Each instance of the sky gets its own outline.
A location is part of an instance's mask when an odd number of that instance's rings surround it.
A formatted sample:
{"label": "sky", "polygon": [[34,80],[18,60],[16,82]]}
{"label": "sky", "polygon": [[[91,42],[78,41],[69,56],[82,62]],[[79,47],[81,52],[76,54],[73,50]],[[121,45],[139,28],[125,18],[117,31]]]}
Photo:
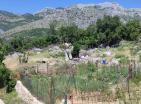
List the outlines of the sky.
{"label": "sky", "polygon": [[82,4],[87,4],[94,3],[92,4],[107,2],[116,2],[120,4],[122,6],[126,8],[141,8],[141,0],[0,0],[0,10],[4,10],[9,11],[14,13],[18,13],[22,14],[27,13],[34,13],[46,7],[54,7],[52,8],[61,7],[67,7],[72,6],[72,5],[81,3]]}

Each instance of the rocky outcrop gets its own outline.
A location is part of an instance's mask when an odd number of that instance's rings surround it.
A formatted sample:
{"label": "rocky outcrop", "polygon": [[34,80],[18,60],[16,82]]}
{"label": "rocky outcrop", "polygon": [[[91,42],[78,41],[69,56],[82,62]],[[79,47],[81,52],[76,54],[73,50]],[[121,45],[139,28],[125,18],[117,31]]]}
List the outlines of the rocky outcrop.
{"label": "rocky outcrop", "polygon": [[52,21],[50,20],[65,21],[67,23],[74,23],[79,26],[77,27],[84,28],[91,24],[95,23],[97,19],[101,18],[105,15],[115,16],[116,15],[122,18],[122,20],[126,20],[130,18],[139,17],[141,18],[141,9],[128,9],[124,8],[118,4],[116,3],[104,2],[106,3],[94,4],[78,4],[68,8],[55,9],[51,8],[46,8],[37,13],[36,14],[36,15],[44,17],[46,21]]}
{"label": "rocky outcrop", "polygon": [[[24,87],[21,81],[17,81],[17,83],[15,87],[17,93],[20,98],[27,104],[45,104],[39,101],[33,96],[32,95],[27,89],[27,88]],[[0,104],[1,104],[1,103],[0,102]]]}
{"label": "rocky outcrop", "polygon": [[26,30],[29,30],[37,28],[48,28],[50,23],[53,21],[57,21],[57,26],[69,24],[73,23],[77,25],[77,26],[81,28],[85,28],[91,24],[92,24],[96,23],[97,19],[101,18],[105,15],[116,16],[116,15],[120,17],[122,21],[126,21],[129,19],[138,18],[136,19],[141,19],[141,9],[130,9],[124,8],[118,4],[116,3],[104,2],[106,3],[94,4],[81,4],[75,5],[71,7],[65,8],[46,8],[34,14],[36,16],[42,17],[43,19],[38,20],[34,22],[32,22],[22,26],[19,26],[4,33],[3,32],[3,37],[7,36],[11,36],[11,34],[12,34]]}
{"label": "rocky outcrop", "polygon": [[4,103],[0,98],[0,104],[4,104]]}
{"label": "rocky outcrop", "polygon": [[[16,14],[9,12],[1,10],[0,11],[0,30],[6,31],[8,31],[10,29],[14,28],[18,26],[21,26],[34,21],[41,19],[41,18],[32,14],[26,13],[28,14],[24,14],[22,15]],[[1,34],[1,31],[0,32]]]}

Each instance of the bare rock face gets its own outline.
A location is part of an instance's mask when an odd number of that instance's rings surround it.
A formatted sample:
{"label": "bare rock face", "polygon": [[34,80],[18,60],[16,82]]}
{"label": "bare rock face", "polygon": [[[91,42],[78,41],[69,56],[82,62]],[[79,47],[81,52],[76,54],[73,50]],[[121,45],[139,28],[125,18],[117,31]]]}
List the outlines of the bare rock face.
{"label": "bare rock face", "polygon": [[54,57],[61,56],[63,54],[63,50],[60,50],[62,49],[58,46],[53,46],[53,45],[49,47],[48,52],[49,50],[49,55],[53,56]]}
{"label": "bare rock face", "polygon": [[74,23],[75,24],[80,28],[85,28],[92,24],[96,23],[97,19],[99,19],[103,17],[105,15],[114,16],[118,16],[122,19],[121,20],[125,22],[126,21],[129,19],[136,19],[134,18],[141,20],[141,9],[130,9],[124,8],[118,4],[117,3],[105,2],[106,3],[94,4],[79,4],[66,8],[46,8],[34,14],[34,16],[37,16],[43,18],[30,23],[28,23],[25,25],[19,26],[3,33],[2,35],[5,36],[11,36],[11,34],[12,34],[26,30],[29,30],[37,28],[48,28],[50,23],[53,21],[57,21],[57,25],[58,27],[62,25],[66,25]]}
{"label": "bare rock face", "polygon": [[[27,89],[27,88],[24,87],[21,81],[17,81],[17,83],[15,87],[16,91],[17,92],[19,97],[21,97],[21,98],[25,103],[30,104],[45,104],[39,101],[33,96],[32,95]],[[1,103],[0,102],[0,104],[1,104]]]}
{"label": "bare rock face", "polygon": [[128,9],[124,8],[118,4],[116,3],[104,2],[106,3],[94,4],[78,4],[68,8],[56,9],[48,8],[44,9],[37,13],[35,14],[44,17],[46,21],[56,20],[59,21],[65,21],[67,23],[75,23],[78,27],[83,28],[84,28],[90,25],[95,23],[97,19],[101,18],[105,15],[116,16],[116,15],[120,17],[124,20],[126,20],[130,18],[139,17],[141,16],[141,9]]}
{"label": "bare rock face", "polygon": [[4,104],[4,103],[0,98],[0,104]]}
{"label": "bare rock face", "polygon": [[6,17],[1,14],[0,15],[0,21],[4,21],[8,18]]}

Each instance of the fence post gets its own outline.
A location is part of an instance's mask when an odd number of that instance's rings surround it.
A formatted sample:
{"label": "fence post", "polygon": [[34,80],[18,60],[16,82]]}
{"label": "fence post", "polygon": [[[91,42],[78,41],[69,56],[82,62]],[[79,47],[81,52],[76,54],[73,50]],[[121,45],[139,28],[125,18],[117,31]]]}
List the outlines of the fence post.
{"label": "fence post", "polygon": [[46,64],[46,70],[47,68],[46,73],[47,75],[48,73],[48,61]]}
{"label": "fence post", "polygon": [[[129,63],[128,72],[127,81],[127,85],[128,89],[127,87],[129,99],[131,101],[130,90],[130,79],[134,76],[132,74],[134,73],[132,72],[133,70],[132,60],[130,60]],[[133,102],[131,102],[131,103],[132,103]]]}
{"label": "fence post", "polygon": [[51,77],[50,90],[50,104],[55,104],[54,94],[55,92],[54,85],[54,81],[52,75]]}
{"label": "fence post", "polygon": [[67,104],[67,94],[65,92],[65,100],[64,104]]}

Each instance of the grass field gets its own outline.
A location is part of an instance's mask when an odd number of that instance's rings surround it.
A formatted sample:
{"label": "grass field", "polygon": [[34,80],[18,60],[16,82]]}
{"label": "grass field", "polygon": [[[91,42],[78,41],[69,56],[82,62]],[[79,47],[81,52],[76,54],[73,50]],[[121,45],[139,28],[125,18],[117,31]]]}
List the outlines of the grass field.
{"label": "grass field", "polygon": [[14,91],[10,93],[5,93],[4,89],[1,89],[0,92],[0,97],[4,102],[6,104],[27,104],[23,101],[22,100],[22,99],[18,97],[17,93],[15,92],[17,91]]}
{"label": "grass field", "polygon": [[[139,43],[137,44],[133,42],[124,42],[118,47],[114,48],[110,48],[110,50],[112,54],[110,56],[104,55],[106,51],[105,47],[101,49],[101,52],[98,51],[98,49],[94,52],[90,54],[92,58],[93,57],[99,57],[104,58],[109,61],[110,60],[114,58],[120,58],[120,60],[123,65],[119,68],[116,66],[109,66],[101,65],[97,68],[95,64],[89,63],[87,64],[81,63],[75,66],[75,68],[71,67],[71,65],[65,64],[64,57],[62,56],[52,57],[49,53],[47,49],[45,49],[41,52],[40,53],[34,52],[30,52],[29,57],[29,62],[26,64],[19,64],[16,58],[14,61],[11,56],[7,58],[6,59],[5,63],[10,69],[10,65],[17,64],[12,68],[19,70],[25,67],[25,66],[29,66],[36,65],[36,61],[45,59],[49,62],[51,66],[50,68],[55,69],[55,73],[52,76],[48,75],[37,74],[33,73],[26,77],[22,78],[23,83],[30,91],[30,92],[40,100],[48,104],[50,103],[50,100],[59,101],[64,98],[66,94],[71,95],[71,94],[76,96],[77,98],[74,100],[82,100],[82,96],[85,95],[89,96],[89,93],[91,93],[91,96],[96,96],[99,102],[113,102],[118,99],[122,102],[129,102],[129,94],[127,91],[126,83],[126,79],[128,75],[128,60],[131,59],[135,59],[138,63],[139,64],[140,63],[139,59],[140,51],[140,45]],[[141,96],[137,93],[141,93],[140,89],[141,83],[140,85],[141,77],[140,67],[139,66],[136,72],[136,76],[131,80],[130,81],[130,90],[131,98],[135,100],[132,101],[140,102],[140,98]],[[9,95],[5,95],[7,99],[11,99],[10,96],[17,96],[15,92],[14,92]],[[11,104],[9,103],[8,102],[9,100],[4,99],[7,103],[5,104]],[[96,93],[100,93],[101,96],[97,96],[99,95]],[[19,99],[16,97],[17,99],[11,101],[18,100]],[[20,99],[19,102],[21,101]],[[139,103],[134,103],[137,104]]]}
{"label": "grass field", "polygon": [[[102,96],[103,100],[99,100],[102,101],[108,101],[112,100],[113,101],[118,98],[115,93],[116,91],[116,89],[112,89],[116,87],[117,87],[118,83],[120,86],[121,82],[119,81],[122,77],[122,79],[126,79],[124,78],[127,77],[128,72],[128,68],[127,67],[123,67],[118,71],[116,67],[113,66],[109,67],[102,67],[99,69],[96,68],[95,65],[89,63],[87,64],[78,64],[80,65],[76,66],[76,70],[75,74],[68,74],[60,73],[51,77],[49,76],[38,75],[34,75],[29,77],[25,77],[22,80],[24,84],[32,93],[34,95],[39,99],[45,102],[48,104],[51,98],[49,97],[52,95],[54,100],[56,101],[60,99],[60,100],[64,98],[65,96],[65,94],[74,94],[74,91],[79,92],[81,97],[81,93],[86,92],[84,93],[100,92],[100,93]],[[140,80],[141,79],[136,78],[134,80],[136,83],[137,79],[138,79],[138,83]],[[64,68],[65,69],[59,69],[62,70],[64,72],[63,70],[68,70]],[[111,93],[110,95],[108,94]],[[99,99],[101,98],[100,96]]]}

